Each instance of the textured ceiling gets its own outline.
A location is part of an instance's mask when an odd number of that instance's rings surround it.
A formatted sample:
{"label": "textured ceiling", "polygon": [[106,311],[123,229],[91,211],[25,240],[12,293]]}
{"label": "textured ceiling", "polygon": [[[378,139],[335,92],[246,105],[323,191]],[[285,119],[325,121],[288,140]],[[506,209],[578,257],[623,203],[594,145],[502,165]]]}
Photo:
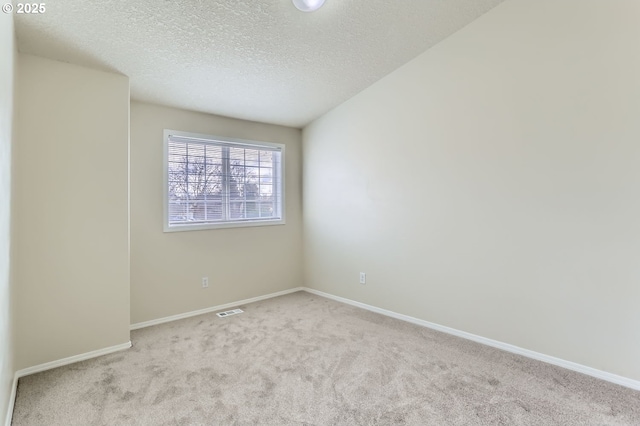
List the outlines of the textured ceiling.
{"label": "textured ceiling", "polygon": [[352,96],[480,16],[504,0],[330,0],[316,13],[303,13],[294,8],[290,0],[182,0],[57,0],[46,4],[46,13],[39,15],[15,15],[19,51],[100,69],[120,72],[130,77],[131,95],[133,99],[251,120],[301,127]]}

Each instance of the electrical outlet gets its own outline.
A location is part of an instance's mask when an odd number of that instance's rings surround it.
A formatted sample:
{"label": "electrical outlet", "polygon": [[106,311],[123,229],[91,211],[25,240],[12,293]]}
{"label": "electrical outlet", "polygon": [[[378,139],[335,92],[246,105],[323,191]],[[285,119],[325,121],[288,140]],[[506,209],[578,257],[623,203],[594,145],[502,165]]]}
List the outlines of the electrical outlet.
{"label": "electrical outlet", "polygon": [[364,272],[360,272],[359,276],[359,280],[360,284],[366,284],[366,274]]}
{"label": "electrical outlet", "polygon": [[208,288],[209,286],[209,282],[208,277],[202,277],[202,288]]}

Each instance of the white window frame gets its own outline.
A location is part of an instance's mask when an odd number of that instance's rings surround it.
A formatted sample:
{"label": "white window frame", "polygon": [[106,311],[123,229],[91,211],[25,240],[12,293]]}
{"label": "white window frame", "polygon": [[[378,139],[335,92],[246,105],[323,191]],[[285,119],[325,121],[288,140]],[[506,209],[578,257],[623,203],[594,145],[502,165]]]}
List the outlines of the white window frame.
{"label": "white window frame", "polygon": [[[163,182],[163,211],[164,209],[163,226],[164,232],[175,232],[242,227],[248,227],[281,225],[285,224],[285,213],[286,209],[285,190],[285,145],[277,143],[247,140],[165,129],[164,134]],[[193,139],[198,142],[225,143],[244,146],[248,148],[260,149],[261,147],[270,148],[278,148],[281,154],[278,167],[274,166],[274,170],[278,174],[275,180],[278,184],[274,189],[276,197],[280,200],[280,217],[275,219],[264,219],[252,220],[230,221],[211,223],[169,225],[169,195],[168,150],[169,140],[170,136]]]}

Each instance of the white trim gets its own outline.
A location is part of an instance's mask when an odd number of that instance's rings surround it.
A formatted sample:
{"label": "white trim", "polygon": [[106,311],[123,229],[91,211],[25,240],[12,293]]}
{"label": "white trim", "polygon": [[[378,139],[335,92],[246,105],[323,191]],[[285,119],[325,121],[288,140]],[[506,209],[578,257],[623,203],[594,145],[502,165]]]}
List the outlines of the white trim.
{"label": "white trim", "polygon": [[12,420],[13,411],[17,392],[18,375],[16,372],[14,375],[10,397],[6,415],[5,426],[11,426]]}
{"label": "white trim", "polygon": [[284,219],[257,219],[259,220],[232,221],[216,223],[186,224],[174,225],[170,227],[165,227],[163,232],[168,233],[176,232],[195,231],[231,228],[254,227],[258,227],[276,225],[285,225],[286,223]]}
{"label": "white trim", "polygon": [[228,303],[211,307],[189,312],[137,323],[131,324],[130,330],[135,330],[160,324],[182,319],[226,309],[263,300],[280,296],[304,290],[303,286],[289,289],[261,296]]}
{"label": "white trim", "polygon": [[613,383],[636,390],[640,390],[640,381],[621,376],[576,363],[540,353],[509,344],[452,328],[373,306],[320,291],[311,288],[303,287],[304,291],[377,313],[432,329],[469,340],[506,351],[584,374]]}
{"label": "white trim", "polygon": [[17,378],[20,378],[29,375],[66,365],[109,354],[126,349],[131,348],[132,344],[130,340],[128,342],[121,344],[96,350],[45,363],[19,370],[16,373]]}
{"label": "white trim", "polygon": [[80,354],[65,358],[49,362],[22,369],[15,372],[13,382],[6,419],[5,426],[11,426],[13,412],[17,391],[17,387],[19,378],[29,375],[74,363],[120,351],[132,347],[131,340],[125,343]]}

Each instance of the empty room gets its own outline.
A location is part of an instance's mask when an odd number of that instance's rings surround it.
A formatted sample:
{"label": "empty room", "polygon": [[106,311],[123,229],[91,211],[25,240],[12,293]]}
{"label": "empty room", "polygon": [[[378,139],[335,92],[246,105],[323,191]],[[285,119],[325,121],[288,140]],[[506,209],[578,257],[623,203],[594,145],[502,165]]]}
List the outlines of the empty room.
{"label": "empty room", "polygon": [[0,17],[0,420],[5,426],[204,425],[640,425],[640,2],[633,0],[297,0],[71,1],[24,3],[5,0]]}

